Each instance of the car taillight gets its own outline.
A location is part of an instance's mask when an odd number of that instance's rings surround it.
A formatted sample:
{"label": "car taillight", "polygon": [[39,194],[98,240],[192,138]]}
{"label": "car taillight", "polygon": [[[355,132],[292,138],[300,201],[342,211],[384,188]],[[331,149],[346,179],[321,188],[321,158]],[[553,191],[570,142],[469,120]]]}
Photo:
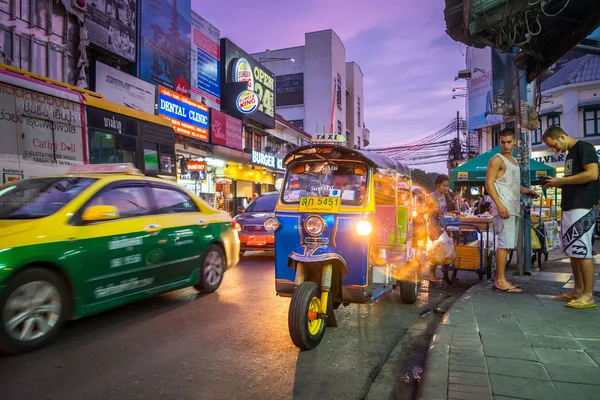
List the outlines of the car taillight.
{"label": "car taillight", "polygon": [[233,229],[237,231],[241,231],[242,229],[240,224],[236,221],[232,221],[232,225]]}

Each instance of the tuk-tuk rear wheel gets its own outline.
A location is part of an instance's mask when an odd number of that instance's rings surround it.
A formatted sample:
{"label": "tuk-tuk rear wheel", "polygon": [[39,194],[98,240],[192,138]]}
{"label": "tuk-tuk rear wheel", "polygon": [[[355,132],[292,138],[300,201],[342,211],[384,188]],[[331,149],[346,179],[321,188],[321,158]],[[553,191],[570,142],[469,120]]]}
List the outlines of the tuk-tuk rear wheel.
{"label": "tuk-tuk rear wheel", "polygon": [[291,339],[296,346],[302,350],[309,350],[315,348],[321,341],[325,332],[326,324],[323,319],[310,319],[308,314],[314,315],[319,313],[321,306],[319,285],[314,282],[304,282],[293,292],[288,315],[288,325]]}
{"label": "tuk-tuk rear wheel", "polygon": [[420,269],[415,268],[411,273],[410,279],[398,281],[400,288],[401,301],[405,304],[414,304],[417,300],[419,284],[420,284]]}

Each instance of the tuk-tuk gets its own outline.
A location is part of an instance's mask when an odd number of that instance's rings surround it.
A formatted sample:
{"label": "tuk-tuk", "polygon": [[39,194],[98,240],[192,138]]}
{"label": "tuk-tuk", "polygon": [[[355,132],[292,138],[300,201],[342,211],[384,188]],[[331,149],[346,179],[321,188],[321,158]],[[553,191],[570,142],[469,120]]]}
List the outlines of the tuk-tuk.
{"label": "tuk-tuk", "polygon": [[[411,243],[412,197],[410,189],[410,170],[396,161],[379,154],[353,149],[339,145],[341,135],[326,134],[309,145],[298,148],[287,154],[284,160],[286,172],[275,214],[265,221],[265,229],[275,232],[275,264],[276,290],[278,295],[292,297],[289,310],[288,325],[293,343],[302,350],[312,349],[320,343],[324,335],[326,326],[333,327],[337,326],[334,310],[343,304],[372,302],[398,285],[403,303],[412,304],[416,302],[419,281],[418,266]],[[398,183],[404,184],[408,190],[399,196]]]}

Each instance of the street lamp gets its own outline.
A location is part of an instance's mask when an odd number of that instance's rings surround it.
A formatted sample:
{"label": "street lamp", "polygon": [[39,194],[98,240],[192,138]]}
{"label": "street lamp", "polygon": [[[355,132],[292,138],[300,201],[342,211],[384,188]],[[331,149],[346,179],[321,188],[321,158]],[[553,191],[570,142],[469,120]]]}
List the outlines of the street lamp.
{"label": "street lamp", "polygon": [[266,62],[273,61],[284,61],[288,60],[292,62],[295,62],[295,60],[296,59],[288,57],[286,58],[273,57],[275,58],[268,57],[270,58],[260,58],[259,62],[261,63],[264,61],[268,61]]}
{"label": "street lamp", "polygon": [[455,94],[457,95],[453,95],[452,99],[456,99],[458,97],[466,97],[466,94]]}

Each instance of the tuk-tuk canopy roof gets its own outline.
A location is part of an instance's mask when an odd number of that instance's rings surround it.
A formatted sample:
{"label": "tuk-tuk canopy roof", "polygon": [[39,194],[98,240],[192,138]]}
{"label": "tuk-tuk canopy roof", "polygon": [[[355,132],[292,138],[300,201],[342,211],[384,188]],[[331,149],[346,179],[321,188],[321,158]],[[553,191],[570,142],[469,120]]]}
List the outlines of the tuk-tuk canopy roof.
{"label": "tuk-tuk canopy roof", "polygon": [[[466,162],[466,163],[451,170],[449,175],[450,181],[456,184],[464,184],[481,183],[485,182],[486,173],[488,164],[492,157],[501,152],[501,147],[497,146],[489,151],[477,157]],[[538,181],[540,176],[556,177],[556,169],[533,159],[530,159],[530,178],[531,182]]]}
{"label": "tuk-tuk canopy roof", "polygon": [[325,153],[329,153],[335,150],[339,151],[342,156],[349,156],[363,162],[372,167],[397,170],[398,173],[408,176],[410,175],[410,169],[403,164],[384,155],[368,151],[353,149],[348,147],[325,144],[312,144],[300,147],[288,153],[284,158],[284,166],[287,166],[291,162],[297,158],[314,154]]}

